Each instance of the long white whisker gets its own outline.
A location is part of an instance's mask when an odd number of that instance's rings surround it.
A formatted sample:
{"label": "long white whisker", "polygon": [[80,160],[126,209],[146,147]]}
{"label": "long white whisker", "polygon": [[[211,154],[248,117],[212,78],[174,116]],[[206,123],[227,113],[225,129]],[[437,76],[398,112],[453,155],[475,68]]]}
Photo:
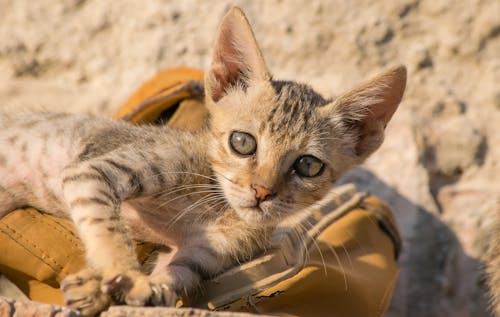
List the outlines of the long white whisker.
{"label": "long white whisker", "polygon": [[214,198],[212,194],[207,194],[202,197],[195,202],[190,205],[182,210],[175,216],[172,219],[167,226],[167,230],[169,228],[179,220],[187,213],[191,210],[202,204],[215,199],[220,199],[219,197],[215,197]]}
{"label": "long white whisker", "polygon": [[[316,241],[316,238],[310,236],[311,239],[313,243],[318,251],[319,254],[322,261],[323,266],[324,270],[325,276],[327,275],[327,270],[326,265],[321,249]],[[298,225],[305,231],[308,236],[309,236],[307,233],[307,229],[303,224],[299,223]]]}
{"label": "long white whisker", "polygon": [[196,176],[211,180],[212,181],[217,182],[217,179],[211,176],[206,175],[198,173],[186,171],[177,171],[173,172],[164,172],[162,173],[173,174],[184,174]]}
{"label": "long white whisker", "polygon": [[298,228],[293,228],[293,231],[291,232],[294,232],[298,238],[300,243],[303,245],[306,254],[306,258],[304,263],[303,266],[304,268],[305,263],[309,261],[310,257],[309,258],[309,253],[306,242],[305,241],[302,236],[302,234],[296,229]]}
{"label": "long white whisker", "polygon": [[158,209],[163,207],[167,205],[167,204],[179,199],[192,195],[197,194],[209,193],[214,194],[221,194],[221,193],[216,191],[210,190],[203,190],[201,191],[195,191],[180,195],[178,195],[175,197],[166,201],[161,203],[158,207]]}
{"label": "long white whisker", "polygon": [[[212,186],[185,186],[183,187],[177,187],[176,189],[168,191],[159,192],[159,195],[166,196],[168,196],[178,192],[180,192],[193,189],[208,189],[222,193],[222,190],[220,189],[215,188]],[[193,194],[195,192],[194,190]]]}

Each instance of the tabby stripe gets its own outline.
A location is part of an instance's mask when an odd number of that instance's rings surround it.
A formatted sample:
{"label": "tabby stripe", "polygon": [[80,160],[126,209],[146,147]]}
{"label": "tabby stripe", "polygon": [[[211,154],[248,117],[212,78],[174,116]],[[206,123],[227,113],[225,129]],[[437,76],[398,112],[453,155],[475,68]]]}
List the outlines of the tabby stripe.
{"label": "tabby stripe", "polygon": [[86,216],[76,219],[76,222],[79,223],[85,222],[91,224],[99,224],[105,222],[115,222],[119,220],[120,219],[116,216],[106,217],[93,217]]}
{"label": "tabby stripe", "polygon": [[190,269],[193,273],[198,274],[202,279],[207,280],[211,278],[211,274],[203,267],[203,265],[192,261],[192,259],[186,259],[181,258],[174,260],[168,265],[173,266],[175,266],[182,267]]}
{"label": "tabby stripe", "polygon": [[[92,148],[93,144],[86,144],[84,148],[80,153],[78,156],[78,159],[82,161],[84,161],[88,158]],[[60,133],[61,134],[65,131],[63,130],[59,132],[58,131],[58,135]]]}
{"label": "tabby stripe", "polygon": [[106,229],[108,232],[113,233],[117,232],[121,233],[125,233],[125,230],[123,228],[114,226],[107,226]]}
{"label": "tabby stripe", "polygon": [[161,171],[158,166],[151,164],[150,167],[150,169],[152,173],[154,178],[157,179],[160,186],[160,187],[164,187],[164,186],[166,183],[165,177]]}
{"label": "tabby stripe", "polygon": [[99,205],[103,205],[111,207],[113,207],[113,204],[108,201],[96,197],[92,197],[90,198],[78,198],[70,202],[70,207],[73,208],[77,206],[85,206],[95,204]]}
{"label": "tabby stripe", "polygon": [[103,196],[114,204],[117,204],[118,198],[118,197],[113,196],[108,192],[104,190],[100,189],[98,189],[97,192]]}
{"label": "tabby stripe", "polygon": [[130,187],[134,189],[135,194],[139,195],[144,192],[144,187],[139,176],[137,173],[133,173],[131,176],[129,183]]}
{"label": "tabby stripe", "polygon": [[[152,175],[157,182],[160,187],[163,187],[166,183],[166,181],[163,174],[158,166],[155,165],[151,162],[160,162],[163,160],[157,155],[155,155],[156,160],[151,160],[146,157],[143,152],[139,152],[139,154],[142,158],[144,162],[146,162]],[[143,187],[141,183],[140,186],[140,192],[143,192]],[[151,139],[151,142],[154,143],[156,142],[156,139]],[[140,180],[137,181],[140,183]]]}
{"label": "tabby stripe", "polygon": [[137,172],[135,171],[131,168],[127,166],[121,164],[109,159],[105,159],[104,161],[119,170],[126,174],[130,175],[129,186],[134,189],[135,193],[137,194],[141,194],[144,190],[143,185]]}
{"label": "tabby stripe", "polygon": [[105,179],[100,175],[92,173],[82,172],[84,173],[74,174],[76,175],[67,176],[63,178],[62,183],[64,184],[68,182],[72,182],[86,180],[98,180],[106,183],[106,179]]}
{"label": "tabby stripe", "polygon": [[46,199],[47,201],[52,202],[59,202],[59,199],[54,193],[48,186],[44,185],[43,188],[44,186],[45,195],[49,196]]}
{"label": "tabby stripe", "polygon": [[131,168],[121,164],[109,159],[105,159],[104,161],[109,164],[113,166],[118,169],[127,174],[134,174],[134,170]]}
{"label": "tabby stripe", "polygon": [[114,183],[108,176],[104,171],[92,165],[88,166],[95,171],[101,176],[103,182],[104,181],[106,183],[111,190],[114,196],[116,197],[120,197]]}

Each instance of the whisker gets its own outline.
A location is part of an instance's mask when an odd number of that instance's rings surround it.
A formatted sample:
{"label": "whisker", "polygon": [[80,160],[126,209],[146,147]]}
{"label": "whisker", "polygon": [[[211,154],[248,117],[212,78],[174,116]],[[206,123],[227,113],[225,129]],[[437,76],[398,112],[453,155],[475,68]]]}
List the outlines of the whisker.
{"label": "whisker", "polygon": [[304,240],[300,232],[295,228],[293,228],[292,232],[294,232],[297,237],[299,241],[303,246],[306,254],[306,258],[302,266],[302,270],[305,266],[306,262],[310,261],[308,260],[310,259],[308,250],[307,245]]}
{"label": "whisker", "polygon": [[185,197],[196,194],[210,193],[215,194],[220,194],[220,192],[218,192],[210,190],[202,190],[200,191],[195,191],[180,195],[178,195],[175,197],[164,202],[162,202],[159,206],[158,204],[158,208],[161,208],[174,201],[182,198]]}
{"label": "whisker", "polygon": [[234,184],[236,183],[228,177],[223,174],[222,173],[215,170],[211,170],[216,174],[219,175],[223,178]]}
{"label": "whisker", "polygon": [[[229,205],[225,199],[221,199],[221,201],[217,202],[213,205],[210,205],[211,209],[211,210],[208,209],[208,208],[202,211],[201,213],[197,218],[198,220],[202,218],[210,211],[213,211],[214,209],[219,209],[216,211],[218,213],[224,213],[229,207]],[[221,208],[220,209],[217,208],[221,206],[223,207]]]}
{"label": "whisker", "polygon": [[183,209],[175,216],[172,219],[167,226],[167,230],[168,229],[174,224],[178,221],[187,213],[198,206],[204,203],[206,203],[212,201],[216,199],[222,199],[219,197],[215,197],[214,198],[212,194],[206,194],[195,202]]}
{"label": "whisker", "polygon": [[303,224],[299,223],[298,225],[302,227],[302,228],[311,239],[317,250],[319,254],[323,265],[325,276],[327,276],[327,269],[325,261],[321,249],[316,241],[316,238],[311,236],[308,234],[307,233],[307,229]]}
{"label": "whisker", "polygon": [[[345,269],[341,260],[334,247],[329,244],[330,243],[325,243],[329,248],[332,253],[336,259],[339,265],[343,275],[345,287],[346,292],[348,290],[348,286],[347,275],[345,271]],[[312,228],[313,224],[310,223],[309,224]],[[317,239],[315,238],[311,239],[314,241]],[[304,220],[307,222],[307,219]],[[344,248],[343,244],[342,247]],[[352,266],[352,261],[351,264]]]}
{"label": "whisker", "polygon": [[217,182],[217,179],[211,176],[206,175],[194,172],[184,171],[178,171],[170,172],[164,171],[166,172],[158,173],[158,175],[165,173],[172,174],[184,174],[196,176],[211,180],[212,181]]}
{"label": "whisker", "polygon": [[193,185],[189,186],[183,186],[173,187],[176,189],[170,190],[161,191],[158,193],[159,195],[168,196],[174,193],[192,189],[211,189],[215,191],[224,192],[220,189],[216,188],[213,187],[215,186],[206,186],[196,185]]}

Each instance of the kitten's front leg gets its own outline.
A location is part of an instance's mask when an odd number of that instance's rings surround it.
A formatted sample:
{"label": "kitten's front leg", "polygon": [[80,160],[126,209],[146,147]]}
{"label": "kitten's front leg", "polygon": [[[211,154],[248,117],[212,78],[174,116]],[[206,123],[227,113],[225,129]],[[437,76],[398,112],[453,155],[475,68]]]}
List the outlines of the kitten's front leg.
{"label": "kitten's front leg", "polygon": [[[89,264],[102,279],[100,289],[94,289],[93,293],[102,291],[106,294],[122,295],[126,303],[130,305],[143,305],[148,302],[152,294],[149,278],[141,273],[134,249],[134,244],[124,223],[120,218],[119,210],[120,202],[139,193],[155,190],[154,185],[154,173],[145,168],[143,160],[134,160],[132,153],[125,161],[120,161],[114,156],[103,157],[79,163],[66,168],[62,177],[63,190],[65,199],[70,209],[71,215],[86,249],[86,254]],[[79,298],[66,298],[68,304],[74,303],[73,308],[79,309]],[[86,283],[76,285],[66,282],[67,289],[71,289],[71,286],[83,288]],[[77,294],[82,297],[81,292],[67,291],[65,295]],[[82,276],[76,275],[72,280],[84,279],[85,271]],[[103,305],[104,301],[96,301],[94,305]],[[148,186],[142,184],[144,179],[148,179]],[[96,294],[89,294],[89,298],[97,298]],[[94,307],[93,310],[103,309],[106,307]]]}

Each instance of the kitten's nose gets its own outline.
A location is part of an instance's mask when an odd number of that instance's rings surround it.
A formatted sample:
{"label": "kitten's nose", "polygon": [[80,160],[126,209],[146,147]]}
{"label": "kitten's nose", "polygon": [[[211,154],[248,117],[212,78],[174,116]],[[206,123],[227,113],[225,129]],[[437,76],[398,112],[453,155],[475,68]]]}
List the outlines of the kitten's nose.
{"label": "kitten's nose", "polygon": [[272,190],[260,185],[254,184],[251,185],[251,186],[255,191],[255,196],[259,201],[263,201],[270,197],[274,194]]}

